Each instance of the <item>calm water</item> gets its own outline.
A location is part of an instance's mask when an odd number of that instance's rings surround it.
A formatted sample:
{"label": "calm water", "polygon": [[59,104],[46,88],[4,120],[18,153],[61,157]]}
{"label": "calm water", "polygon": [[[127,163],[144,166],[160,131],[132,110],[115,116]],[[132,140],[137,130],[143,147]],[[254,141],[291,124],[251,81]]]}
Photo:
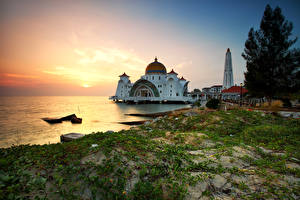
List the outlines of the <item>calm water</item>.
{"label": "calm water", "polygon": [[[137,105],[117,104],[108,100],[108,97],[85,97],[81,96],[71,97],[65,97],[61,96],[57,97],[52,97],[43,96],[39,97],[0,97],[0,147],[8,147],[13,144],[17,145],[22,144],[36,144],[57,143],[60,139],[60,135],[72,132],[87,134],[94,132],[112,130],[116,131],[129,128],[129,126],[119,124],[116,122],[141,120],[146,118],[123,115],[129,113],[150,113],[167,111],[187,107],[187,105],[167,104],[153,104]],[[79,117],[83,118],[82,124],[73,124],[67,121],[62,123],[51,125],[40,119],[46,117],[62,117],[74,113]]]}

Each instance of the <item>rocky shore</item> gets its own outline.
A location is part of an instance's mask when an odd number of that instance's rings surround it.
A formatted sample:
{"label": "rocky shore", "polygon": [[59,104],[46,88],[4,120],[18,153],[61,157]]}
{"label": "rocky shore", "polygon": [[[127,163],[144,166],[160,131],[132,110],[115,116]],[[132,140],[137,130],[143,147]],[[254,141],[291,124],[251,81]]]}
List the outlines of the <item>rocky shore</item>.
{"label": "rocky shore", "polygon": [[94,133],[68,143],[45,145],[23,145],[0,150],[0,199],[16,199],[20,198],[39,199],[300,199],[300,120],[291,117],[287,118],[258,111],[235,110],[221,111],[192,109],[168,113],[142,125],[118,132],[102,132]]}

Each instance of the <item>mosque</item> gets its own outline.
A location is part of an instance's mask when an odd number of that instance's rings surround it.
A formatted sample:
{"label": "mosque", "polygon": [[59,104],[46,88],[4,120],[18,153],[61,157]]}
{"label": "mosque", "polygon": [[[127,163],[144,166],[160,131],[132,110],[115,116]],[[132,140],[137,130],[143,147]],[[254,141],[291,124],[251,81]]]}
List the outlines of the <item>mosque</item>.
{"label": "mosque", "polygon": [[134,83],[131,83],[128,75],[124,72],[120,77],[117,88],[115,96],[109,98],[115,101],[120,101],[130,103],[190,103],[192,100],[188,92],[188,87],[189,81],[188,81],[182,77],[180,78],[176,75],[178,75],[173,69],[167,73],[166,67],[155,58],[154,62],[150,63],[146,68],[145,75],[142,75],[141,78]]}

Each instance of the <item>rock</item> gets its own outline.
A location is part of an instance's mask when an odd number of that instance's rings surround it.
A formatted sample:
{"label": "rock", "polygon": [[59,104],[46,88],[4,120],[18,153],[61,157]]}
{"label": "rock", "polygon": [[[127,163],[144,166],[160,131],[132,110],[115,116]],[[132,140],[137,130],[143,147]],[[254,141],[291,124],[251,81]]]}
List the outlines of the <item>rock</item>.
{"label": "rock", "polygon": [[148,125],[152,122],[149,121],[147,121],[143,123],[145,124],[143,125]]}
{"label": "rock", "polygon": [[135,184],[139,182],[139,179],[137,175],[133,175],[129,180],[127,180],[125,187],[125,191],[128,193],[134,188]]}
{"label": "rock", "polygon": [[82,123],[82,118],[78,118],[75,116],[76,117],[72,117],[71,122],[71,123],[80,124]]}
{"label": "rock", "polygon": [[158,137],[160,138],[154,138],[151,140],[158,142],[168,144],[173,144],[172,141],[169,140],[163,137]]}
{"label": "rock", "polygon": [[208,162],[209,160],[209,159],[201,157],[198,157],[198,158],[191,160],[196,164],[198,164],[204,162]]}
{"label": "rock", "polygon": [[78,117],[74,114],[69,115],[64,117],[58,118],[41,118],[45,121],[51,124],[58,123],[62,123],[64,121],[71,121],[73,123],[82,123],[82,118],[76,118]]}
{"label": "rock", "polygon": [[264,183],[264,179],[255,174],[253,175],[249,175],[247,178],[246,184],[252,185],[253,186],[258,187],[262,184]]}
{"label": "rock", "polygon": [[233,175],[232,178],[232,180],[238,184],[243,183],[241,182],[246,183],[247,182],[247,178],[243,176],[241,176]]}
{"label": "rock", "polygon": [[233,148],[234,152],[233,150],[233,156],[236,157],[241,157],[248,156],[252,158],[259,157],[258,155],[254,154],[254,152],[250,151],[239,146],[234,146]]}
{"label": "rock", "polygon": [[207,196],[203,196],[197,199],[198,200],[209,200],[211,199]]}
{"label": "rock", "polygon": [[293,157],[291,157],[290,160],[295,162],[300,163],[300,160]]}
{"label": "rock", "polygon": [[64,134],[60,136],[61,143],[62,142],[67,142],[80,138],[84,136],[84,134],[78,133],[67,133],[69,134]]}
{"label": "rock", "polygon": [[143,120],[141,121],[135,121],[123,122],[119,122],[120,124],[129,125],[139,125],[146,124],[144,123],[148,121]]}
{"label": "rock", "polygon": [[154,123],[160,120],[161,118],[162,120],[162,117],[158,117],[152,120],[153,124]]}
{"label": "rock", "polygon": [[286,166],[286,168],[291,169],[300,169],[300,165],[299,165],[295,163],[287,163]]}
{"label": "rock", "polygon": [[278,114],[283,117],[289,117],[296,118],[300,118],[300,112],[291,112],[283,111],[279,111]]}
{"label": "rock", "polygon": [[231,177],[231,173],[227,172],[223,173],[222,172],[222,176],[227,179],[230,177]]}
{"label": "rock", "polygon": [[190,112],[184,113],[184,116],[188,117],[192,116],[196,116],[199,115],[197,112],[191,111]]}
{"label": "rock", "polygon": [[220,160],[220,164],[224,167],[229,168],[237,167],[238,168],[242,168],[246,166],[251,166],[247,163],[243,162],[243,161],[236,158],[235,158],[228,156],[221,156]]}
{"label": "rock", "polygon": [[106,157],[100,150],[99,152],[91,154],[81,159],[81,164],[86,164],[88,162],[92,162],[99,165],[102,164],[103,160],[107,159],[106,158]]}
{"label": "rock", "polygon": [[73,117],[77,118],[78,117],[74,114],[73,114],[60,118],[62,121],[71,121]]}
{"label": "rock", "polygon": [[292,185],[299,184],[300,182],[300,178],[295,177],[290,175],[284,175],[284,180],[288,182],[288,183]]}
{"label": "rock", "polygon": [[266,149],[262,147],[259,147],[259,148],[263,153],[268,154],[272,153],[274,151]]}
{"label": "rock", "polygon": [[194,200],[198,199],[202,196],[202,192],[203,192],[207,189],[208,185],[208,183],[204,181],[200,181],[202,182],[198,182],[195,186],[189,186],[188,189],[188,197],[186,199]]}
{"label": "rock", "polygon": [[202,141],[201,145],[205,146],[203,147],[209,147],[207,148],[212,147],[216,145],[216,143],[215,143],[210,140],[205,140],[203,141]]}
{"label": "rock", "polygon": [[62,123],[62,121],[59,117],[58,119],[56,118],[42,118],[42,120],[43,120],[50,124],[61,123]]}
{"label": "rock", "polygon": [[212,183],[213,187],[219,190],[220,189],[226,184],[227,180],[223,177],[217,174],[218,175],[214,175],[216,176],[211,180],[211,185]]}
{"label": "rock", "polygon": [[201,150],[197,150],[195,151],[189,151],[190,154],[195,155],[203,155],[203,151]]}
{"label": "rock", "polygon": [[219,195],[214,198],[216,200],[232,200],[233,198],[232,197],[228,195],[222,194],[223,195]]}
{"label": "rock", "polygon": [[106,133],[114,133],[114,131],[113,130],[110,130],[106,131]]}
{"label": "rock", "polygon": [[284,153],[277,152],[279,153],[272,153],[273,156],[278,156],[282,157],[286,156],[286,154]]}

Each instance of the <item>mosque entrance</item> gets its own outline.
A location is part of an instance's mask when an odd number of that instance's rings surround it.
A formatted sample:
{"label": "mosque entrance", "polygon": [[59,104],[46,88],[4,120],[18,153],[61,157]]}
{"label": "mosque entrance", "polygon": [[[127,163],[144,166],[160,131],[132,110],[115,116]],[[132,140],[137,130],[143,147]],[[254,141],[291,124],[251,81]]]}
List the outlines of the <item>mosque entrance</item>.
{"label": "mosque entrance", "polygon": [[159,97],[159,93],[155,85],[149,81],[142,79],[141,79],[137,81],[132,87],[129,94],[131,98],[132,97],[141,97],[146,98],[155,97]]}
{"label": "mosque entrance", "polygon": [[134,96],[141,97],[152,97],[154,96],[152,91],[148,88],[144,86],[143,86],[139,88],[138,88],[135,93]]}

